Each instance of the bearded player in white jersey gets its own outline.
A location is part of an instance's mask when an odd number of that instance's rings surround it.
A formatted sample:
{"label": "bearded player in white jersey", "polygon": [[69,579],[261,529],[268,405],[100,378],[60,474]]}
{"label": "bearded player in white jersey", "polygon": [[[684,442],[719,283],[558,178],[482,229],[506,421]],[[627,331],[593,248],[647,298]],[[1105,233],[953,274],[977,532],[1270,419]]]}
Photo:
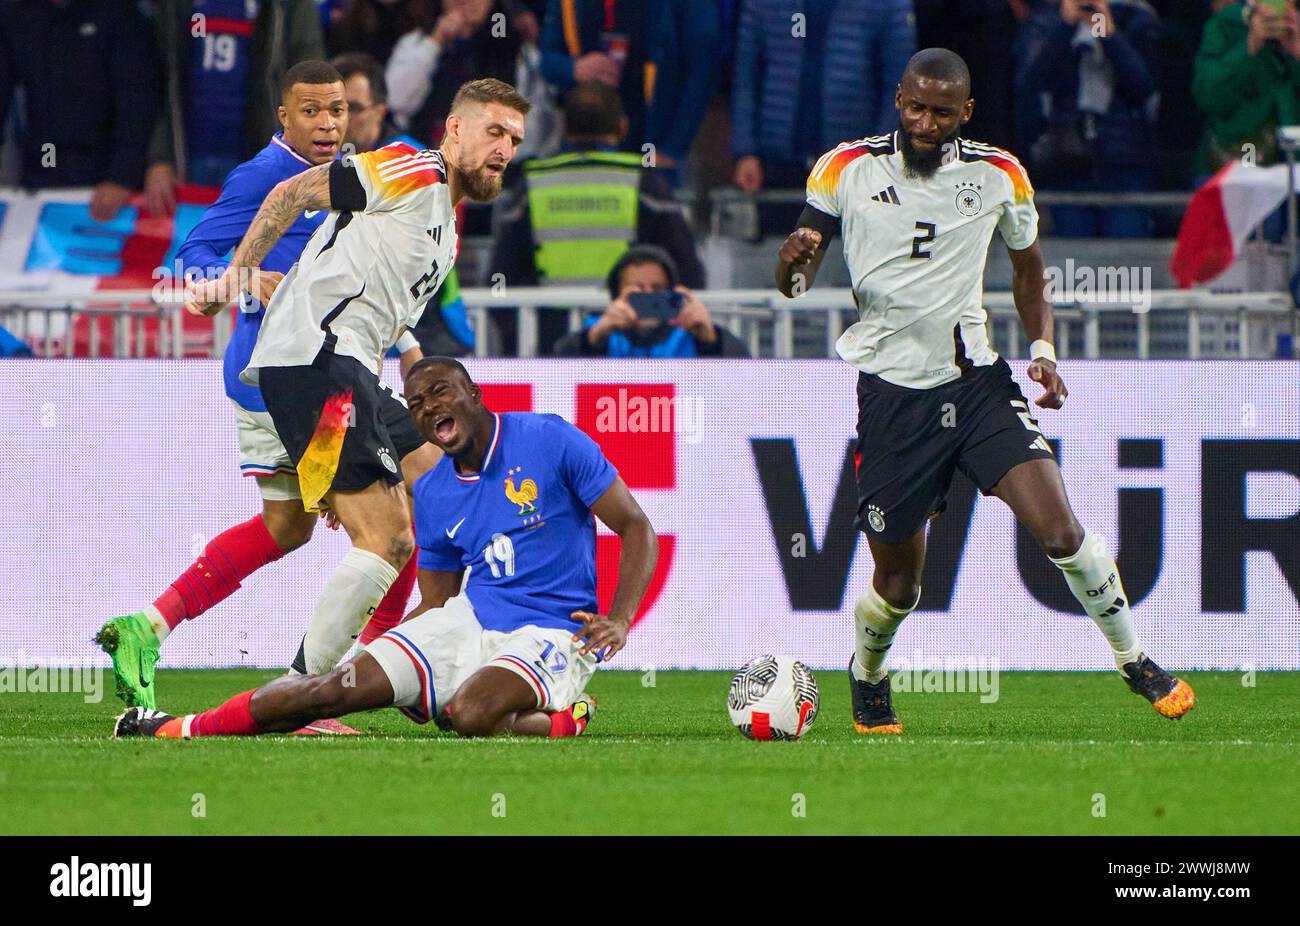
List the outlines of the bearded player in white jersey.
{"label": "bearded player in white jersey", "polygon": [[806,208],[779,252],[777,289],[791,297],[811,286],[832,235],[841,233],[860,319],[836,343],[840,356],[858,368],[858,528],[866,534],[874,562],[873,579],[855,605],[856,647],[850,665],[854,725],[859,734],[903,732],[892,706],[886,660],[894,634],[920,598],[927,520],[942,511],[953,473],[959,468],[987,494],[1004,501],[1061,570],[1070,589],[1105,635],[1124,681],[1166,717],[1179,718],[1196,703],[1192,688],[1154,664],[1139,641],[1117,567],[1102,538],[1080,526],[1071,509],[1056,461],[1007,365],[988,343],[981,297],[985,256],[995,226],[1010,251],[1016,308],[1031,342],[1028,376],[1045,389],[1035,405],[1059,410],[1068,394],[1055,365],[1052,307],[1046,296],[1032,187],[1020,162],[1002,149],[958,137],[973,112],[968,68],[959,55],[933,47],[911,57],[895,95],[901,121],[896,132],[842,144],[819,159],[808,179]]}
{"label": "bearded player in white jersey", "polygon": [[267,197],[221,279],[192,286],[187,309],[203,315],[218,312],[302,211],[329,210],[331,214],[306,244],[301,257],[275,290],[242,381],[260,387],[275,433],[296,468],[304,509],[328,511],[346,530],[353,544],[325,585],[304,641],[302,670],[315,675],[330,670],[346,652],[414,550],[414,539],[398,460],[424,441],[406,408],[380,380],[376,372],[387,349],[418,318],[456,260],[458,242],[454,206],[464,197],[487,202],[500,192],[504,171],[522,141],[529,102],[505,82],[485,78],[463,84],[453,100],[440,150],[419,150],[400,142],[303,171],[278,185]]}

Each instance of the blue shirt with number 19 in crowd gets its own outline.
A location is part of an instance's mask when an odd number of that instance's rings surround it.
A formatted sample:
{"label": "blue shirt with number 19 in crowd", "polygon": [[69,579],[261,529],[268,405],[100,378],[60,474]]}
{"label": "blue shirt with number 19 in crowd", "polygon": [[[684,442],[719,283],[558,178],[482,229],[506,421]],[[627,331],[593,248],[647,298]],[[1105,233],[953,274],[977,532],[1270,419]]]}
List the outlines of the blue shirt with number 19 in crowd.
{"label": "blue shirt with number 19 in crowd", "polygon": [[573,610],[596,612],[595,522],[590,508],[617,478],[617,471],[590,437],[557,415],[528,413],[496,414],[492,439],[479,474],[461,475],[448,455],[414,484],[416,537],[419,569],[458,572],[471,567],[465,591],[484,630],[510,632],[524,626],[577,630],[581,625],[570,617]]}

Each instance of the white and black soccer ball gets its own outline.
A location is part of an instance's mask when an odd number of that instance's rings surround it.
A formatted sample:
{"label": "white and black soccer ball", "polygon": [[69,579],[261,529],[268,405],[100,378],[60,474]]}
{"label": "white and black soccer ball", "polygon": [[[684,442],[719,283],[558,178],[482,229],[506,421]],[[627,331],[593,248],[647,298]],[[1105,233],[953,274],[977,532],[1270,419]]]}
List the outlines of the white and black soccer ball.
{"label": "white and black soccer ball", "polygon": [[728,695],[728,709],[732,721],[745,737],[760,740],[794,740],[806,733],[816,718],[819,705],[819,694],[813,674],[804,664],[788,656],[765,655],[752,660],[732,679]]}

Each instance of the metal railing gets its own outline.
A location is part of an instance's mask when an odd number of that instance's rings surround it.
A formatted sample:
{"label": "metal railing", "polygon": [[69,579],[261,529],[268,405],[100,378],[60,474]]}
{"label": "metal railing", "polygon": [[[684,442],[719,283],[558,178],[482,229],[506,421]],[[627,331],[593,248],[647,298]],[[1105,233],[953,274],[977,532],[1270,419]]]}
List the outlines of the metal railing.
{"label": "metal railing", "polygon": [[[88,317],[90,356],[144,356],[147,319],[158,319],[157,354],[170,358],[186,355],[181,304],[155,302],[149,290],[57,296],[20,291],[0,292],[0,325],[43,350],[45,356],[73,356],[75,322]],[[1104,319],[1131,315],[1135,320],[1135,356],[1144,359],[1151,356],[1152,317],[1175,312],[1186,313],[1186,357],[1196,360],[1202,356],[1202,319],[1208,315],[1235,320],[1239,357],[1251,357],[1249,328],[1258,317],[1289,321],[1296,312],[1289,294],[1275,292],[1228,294],[1194,290],[1155,290],[1142,294],[1141,304],[1078,299],[1056,303],[1056,349],[1059,356],[1101,357]],[[754,356],[796,357],[796,327],[806,323],[824,326],[824,352],[807,349],[807,331],[802,329],[803,356],[835,356],[835,340],[857,318],[849,288],[813,289],[793,300],[770,289],[699,290],[695,294],[716,321],[738,335]],[[513,288],[503,291],[472,287],[461,290],[476,332],[476,356],[488,356],[489,312],[516,312],[519,356],[537,356],[540,312],[564,312],[570,332],[579,329],[587,312],[604,310],[609,296],[596,288]],[[1022,337],[1011,292],[987,292],[983,299],[993,324],[1002,323],[1006,350],[1013,357],[1021,354]],[[228,310],[217,317],[209,353],[219,358],[228,342],[232,318]],[[109,348],[105,351],[99,318],[113,319]],[[1076,343],[1075,322],[1080,322],[1082,331]],[[1149,311],[1134,310],[1149,302]]]}
{"label": "metal railing", "polygon": [[[801,189],[781,189],[761,190],[751,194],[732,187],[723,187],[708,191],[708,234],[724,238],[742,228],[742,237],[752,237],[758,230],[757,206],[768,205],[795,207],[806,202],[806,192]],[[1186,191],[1137,191],[1129,192],[1036,190],[1034,196],[1035,205],[1040,208],[1053,206],[1108,207],[1121,206],[1184,211],[1193,193]]]}

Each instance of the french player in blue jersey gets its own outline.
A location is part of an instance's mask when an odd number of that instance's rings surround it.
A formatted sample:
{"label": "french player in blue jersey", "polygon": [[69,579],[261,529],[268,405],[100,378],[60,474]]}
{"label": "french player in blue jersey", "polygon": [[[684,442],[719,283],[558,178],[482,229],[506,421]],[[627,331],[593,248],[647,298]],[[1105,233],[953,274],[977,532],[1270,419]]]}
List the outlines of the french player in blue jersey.
{"label": "french player in blue jersey", "polygon": [[[406,394],[415,425],[446,454],[415,486],[421,604],[398,626],[370,644],[365,651],[325,675],[285,676],[203,713],[179,717],[135,707],[118,717],[114,735],[176,737],[261,734],[294,730],[308,722],[392,705],[414,719],[468,736],[503,734],[563,737],[583,733],[596,705],[585,689],[595,667],[621,650],[657,560],[657,540],[652,526],[613,467],[590,438],[558,416],[526,413],[494,414],[484,406],[480,391],[458,360],[430,356],[414,364],[406,380]],[[618,582],[608,616],[597,613],[594,515],[621,538]]]}
{"label": "french player in blue jersey", "polygon": [[[152,682],[162,640],[184,620],[198,616],[237,590],[249,574],[308,542],[318,516],[303,509],[294,465],[274,430],[259,388],[241,383],[238,375],[248,365],[272,291],[299,258],[310,237],[324,221],[329,210],[302,213],[266,255],[247,293],[240,297],[233,334],[223,357],[224,390],[233,403],[239,438],[241,474],[254,477],[262,496],[262,513],[213,537],[193,564],[150,605],[136,613],[111,619],[96,638],[113,658],[117,692],[128,705],[152,706],[156,698]],[[190,230],[176,257],[187,278],[217,279],[226,271],[232,249],[239,244],[270,191],[278,184],[314,166],[334,161],[340,154],[348,128],[349,108],[341,76],[325,61],[305,61],[291,67],[282,78],[280,117],[283,127],[255,157],[235,168],[224,181],[220,196]],[[414,582],[415,564],[411,562],[376,610],[374,636],[401,621]],[[420,446],[401,461],[408,484],[438,461],[437,451],[416,439]],[[410,333],[404,341],[403,368],[420,357],[419,349]]]}

